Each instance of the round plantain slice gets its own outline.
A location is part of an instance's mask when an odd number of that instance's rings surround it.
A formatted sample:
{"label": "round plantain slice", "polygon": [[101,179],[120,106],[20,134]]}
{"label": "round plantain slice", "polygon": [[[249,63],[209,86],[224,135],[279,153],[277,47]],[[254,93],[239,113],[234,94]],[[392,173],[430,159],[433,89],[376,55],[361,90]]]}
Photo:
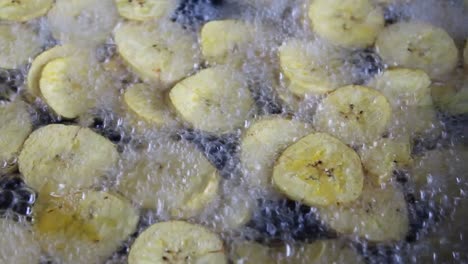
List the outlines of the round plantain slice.
{"label": "round plantain slice", "polygon": [[37,35],[31,28],[24,24],[0,24],[0,68],[13,69],[18,67],[28,62],[28,60],[40,53],[41,49],[40,39]]}
{"label": "round plantain slice", "polygon": [[431,81],[428,75],[423,70],[417,70],[401,68],[394,68],[386,71],[382,74],[374,78],[368,85],[375,88],[383,93],[392,105],[393,106],[399,106],[403,105],[408,106],[423,106],[432,105],[432,101],[430,87]]}
{"label": "round plantain slice", "polygon": [[80,43],[80,45],[91,46],[103,42],[109,37],[118,19],[118,14],[114,0],[57,0],[55,4],[48,13],[47,18],[53,37],[64,43]]}
{"label": "round plantain slice", "polygon": [[8,219],[0,219],[0,263],[9,263],[22,264],[39,263],[41,256],[40,246],[27,226],[20,224]]}
{"label": "round plantain slice", "polygon": [[118,187],[121,193],[144,208],[164,210],[173,218],[188,218],[198,215],[218,194],[220,176],[216,170],[203,155],[200,151],[188,143],[182,142],[168,142],[159,146],[153,151],[141,154],[144,155],[134,163],[130,161],[128,168]]}
{"label": "round plantain slice", "polygon": [[204,58],[210,62],[217,63],[224,63],[232,56],[239,56],[239,60],[243,56],[238,54],[245,52],[243,49],[247,44],[253,40],[253,26],[239,20],[220,20],[218,21],[211,21],[205,24],[201,30],[200,37],[201,47]]}
{"label": "round plantain slice", "polygon": [[296,39],[291,39],[284,43],[279,49],[279,56],[281,71],[287,79],[287,85],[290,91],[296,95],[302,97],[308,94],[324,94],[341,86],[352,83],[351,74],[344,69],[344,58],[339,49],[331,47],[317,41],[312,42]]}
{"label": "round plantain slice", "polygon": [[23,22],[45,15],[52,6],[55,0],[19,0],[14,1],[10,0],[0,0],[0,19]]}
{"label": "round plantain slice", "polygon": [[145,81],[155,83],[162,83],[161,88],[166,88],[183,78],[193,71],[194,65],[198,63],[196,51],[196,42],[193,37],[176,24],[160,23],[156,25],[149,23],[140,24],[127,22],[119,25],[114,32],[114,38],[120,55],[132,70],[141,78]]}
{"label": "round plantain slice", "polygon": [[85,60],[78,57],[67,57],[52,60],[43,67],[42,73],[39,84],[41,93],[46,102],[57,114],[66,118],[75,118],[82,114],[94,106],[95,102],[93,94],[95,87],[89,81],[91,69]]}
{"label": "round plantain slice", "polygon": [[27,139],[19,156],[19,170],[23,175],[27,184],[36,190],[41,194],[55,193],[89,187],[98,182],[102,176],[116,164],[119,156],[115,146],[110,141],[87,128],[83,128],[78,126],[68,125],[53,124],[35,130]]}
{"label": "round plantain slice", "polygon": [[240,145],[240,160],[242,165],[245,170],[245,180],[251,187],[268,188],[271,184],[271,177],[274,163],[277,157],[285,148],[306,135],[312,132],[311,125],[297,121],[291,120],[277,116],[266,117],[254,122],[245,132]]}
{"label": "round plantain slice", "polygon": [[397,241],[404,239],[409,229],[409,224],[408,211],[403,192],[395,186],[388,184],[383,188],[375,186],[369,183],[366,183],[359,199],[349,204],[344,204],[338,203],[325,207],[318,207],[318,216],[330,227],[334,230],[340,233],[364,238],[370,241],[378,242]]}
{"label": "round plantain slice", "polygon": [[[137,120],[143,120],[144,123],[160,127],[175,124],[175,121],[161,93],[148,85],[140,83],[138,84],[134,84],[127,88],[124,94],[123,98],[126,105],[136,116]],[[139,124],[141,122],[134,122]]]}
{"label": "round plantain slice", "polygon": [[135,231],[139,217],[137,212],[128,201],[114,194],[98,191],[84,191],[57,197],[51,197],[42,203],[37,210],[34,226],[35,234],[43,249],[57,261],[64,263],[101,263],[113,253],[129,235]]}
{"label": "round plantain slice", "polygon": [[160,263],[195,263],[218,264],[227,263],[222,240],[214,233],[202,226],[180,221],[170,221],[157,223],[151,226],[140,235],[132,246],[129,255],[129,264]]}
{"label": "round plantain slice", "polygon": [[185,79],[174,86],[169,94],[171,102],[175,109],[181,117],[195,128],[209,132],[218,133],[225,133],[242,126],[252,110],[254,103],[245,81],[241,74],[232,71],[229,67],[221,66],[205,69],[188,78]]}
{"label": "round plantain slice", "polygon": [[144,21],[148,20],[157,19],[167,16],[170,11],[173,11],[175,8],[173,1],[163,0],[135,0],[137,1],[129,0],[115,0],[119,14],[123,17],[130,20]]}
{"label": "round plantain slice", "polygon": [[290,198],[310,206],[314,206],[318,205],[325,206],[336,202],[343,203],[348,203],[358,198],[361,193],[363,182],[363,171],[359,157],[356,152],[337,139],[325,133],[314,133],[304,137],[286,149],[279,157],[274,167],[273,174],[273,185],[279,190]]}
{"label": "round plantain slice", "polygon": [[458,50],[452,38],[443,29],[427,24],[420,22],[399,22],[388,27],[381,32],[376,41],[376,49],[378,53],[387,64],[391,66],[397,66],[423,70],[433,79],[438,79],[442,78],[447,74],[453,71],[456,66],[458,59]]}
{"label": "round plantain slice", "polygon": [[368,174],[368,180],[369,180],[376,184],[383,184],[389,181],[393,175],[393,171],[398,168],[409,166],[412,162],[411,151],[411,146],[409,137],[395,139],[385,138],[380,139],[369,146],[365,146],[358,151],[363,165]]}
{"label": "round plantain slice", "polygon": [[384,95],[378,91],[367,87],[353,85],[340,88],[331,93],[322,101],[317,110],[314,120],[314,126],[317,130],[329,133],[340,139],[347,144],[354,145],[373,141],[381,136],[385,131],[392,115],[392,110],[388,101]]}
{"label": "round plantain slice", "polygon": [[0,175],[11,171],[16,168],[15,160],[21,149],[25,140],[32,131],[32,121],[25,103],[19,100],[8,103],[0,103]]}
{"label": "round plantain slice", "polygon": [[40,80],[44,66],[49,62],[55,59],[64,57],[68,57],[74,55],[80,56],[84,55],[79,53],[78,49],[70,45],[64,45],[60,46],[56,46],[43,52],[34,59],[28,72],[27,79],[27,92],[31,95],[35,97],[39,97],[41,95],[39,85]]}
{"label": "round plantain slice", "polygon": [[382,10],[374,5],[368,0],[314,0],[310,5],[308,15],[314,31],[321,37],[328,40],[334,44],[346,47],[355,48],[361,48],[371,46],[374,42],[378,34],[384,28],[384,18]]}

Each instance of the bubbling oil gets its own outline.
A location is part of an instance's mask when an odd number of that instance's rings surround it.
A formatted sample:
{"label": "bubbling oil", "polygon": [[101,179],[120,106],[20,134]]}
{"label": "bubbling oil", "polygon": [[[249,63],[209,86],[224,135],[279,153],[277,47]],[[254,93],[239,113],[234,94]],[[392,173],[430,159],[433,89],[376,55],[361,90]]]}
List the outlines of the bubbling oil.
{"label": "bubbling oil", "polygon": [[[221,179],[218,195],[191,221],[203,224],[220,233],[227,245],[249,239],[272,245],[282,244],[286,250],[282,257],[286,259],[302,251],[301,243],[338,236],[316,218],[315,209],[285,199],[275,191],[250,188],[244,178],[243,169],[239,161],[239,145],[244,129],[258,117],[275,114],[309,122],[313,122],[313,116],[322,96],[307,96],[300,98],[290,93],[285,86],[285,77],[281,73],[277,56],[278,49],[287,39],[318,39],[310,29],[306,10],[308,0],[262,0],[188,1],[169,13],[161,25],[177,23],[196,39],[201,26],[209,20],[236,19],[247,21],[254,29],[255,33],[242,62],[241,73],[244,78],[243,85],[247,86],[256,103],[243,126],[221,136],[191,129],[185,125],[165,128],[135,127],[134,118],[122,104],[122,96],[127,86],[142,81],[127,68],[119,57],[112,35],[113,28],[124,22],[118,15],[112,0],[86,1],[85,10],[74,19],[61,16],[57,13],[28,22],[37,32],[42,47],[46,49],[57,44],[71,43],[86,51],[92,70],[103,69],[98,85],[93,74],[88,75],[93,80],[85,80],[83,84],[95,83],[89,98],[95,102],[94,107],[76,119],[68,120],[61,118],[37,98],[30,106],[36,128],[51,123],[76,123],[89,128],[115,142],[121,155],[121,160],[97,189],[116,191],[130,167],[154,151],[167,148],[168,142],[184,141],[194,145],[219,171]],[[420,179],[414,179],[411,171],[402,173],[401,181],[406,193],[410,212],[412,237],[405,241],[392,244],[373,244],[360,240],[348,243],[372,263],[443,263],[468,261],[465,247],[468,230],[463,221],[468,215],[466,151],[460,153],[459,146],[467,146],[468,119],[464,116],[448,116],[439,112],[435,125],[443,127],[441,135],[435,138],[417,138],[414,151],[420,166],[427,169]],[[386,11],[390,20],[421,20],[446,29],[460,48],[468,35],[468,12],[461,1],[415,0],[392,6]],[[353,51],[345,63],[356,84],[361,84],[387,67],[372,49]],[[161,207],[142,210],[138,233],[153,223],[171,218],[164,209],[162,200],[155,196],[150,198]],[[0,100],[10,100],[16,90],[5,92],[12,82],[23,80],[27,69],[0,72]],[[135,235],[124,242],[122,246],[106,263],[126,263],[126,257]],[[201,61],[194,63],[192,73],[209,66]],[[23,86],[15,84],[20,93],[26,89],[23,82]]]}

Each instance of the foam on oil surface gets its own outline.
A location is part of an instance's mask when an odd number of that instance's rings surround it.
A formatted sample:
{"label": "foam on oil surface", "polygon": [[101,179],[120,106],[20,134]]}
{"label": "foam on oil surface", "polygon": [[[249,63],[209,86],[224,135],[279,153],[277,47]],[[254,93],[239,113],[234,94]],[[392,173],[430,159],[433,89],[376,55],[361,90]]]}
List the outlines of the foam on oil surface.
{"label": "foam on oil surface", "polygon": [[[44,47],[49,47],[58,42],[76,44],[88,51],[94,68],[112,64],[102,81],[109,81],[109,86],[97,99],[96,108],[81,117],[77,122],[85,126],[89,126],[118,144],[123,159],[100,188],[113,190],[126,170],[126,165],[136,162],[147,151],[151,151],[167,144],[168,139],[186,140],[196,145],[221,172],[223,177],[218,198],[194,219],[221,232],[228,243],[246,237],[260,237],[288,239],[289,244],[301,239],[332,236],[327,230],[323,230],[310,211],[296,204],[268,202],[261,203],[265,211],[253,214],[264,222],[255,222],[253,226],[232,230],[228,222],[233,221],[233,215],[242,214],[246,208],[258,208],[257,199],[268,197],[272,200],[278,199],[277,193],[265,193],[247,188],[238,160],[238,143],[243,132],[239,129],[228,135],[217,137],[196,131],[179,128],[157,130],[149,129],[136,131],[129,122],[130,117],[120,103],[122,92],[129,83],[138,81],[135,76],[127,73],[118,62],[110,33],[112,26],[118,24],[115,11],[107,1],[98,1],[88,9],[100,11],[86,12],[73,21],[60,16],[40,19],[30,22],[37,30]],[[304,10],[305,1],[271,0],[227,0],[222,4],[197,6],[195,10],[188,7],[173,19],[186,26],[194,34],[202,23],[212,19],[233,18],[249,21],[258,32],[242,68],[244,75],[257,102],[256,115],[290,113],[300,120],[311,121],[318,99],[313,97],[300,101],[292,97],[298,108],[283,105],[276,90],[281,84],[278,60],[275,55],[279,46],[288,38],[316,38],[310,31]],[[415,216],[428,220],[423,223],[414,223],[428,229],[418,242],[397,244],[397,247],[362,251],[371,255],[370,261],[378,262],[383,259],[397,263],[412,263],[454,261],[468,261],[464,246],[468,230],[462,221],[467,217],[468,205],[466,201],[467,178],[466,157],[460,156],[453,146],[453,142],[466,143],[467,120],[440,117],[444,123],[444,134],[437,142],[430,142],[423,146],[424,152],[429,148],[447,146],[455,151],[448,152],[443,161],[450,167],[450,175],[429,175],[427,186],[420,191],[410,183],[405,187],[418,198],[419,206],[427,208],[414,210]],[[426,21],[445,28],[460,46],[468,36],[468,12],[460,1],[415,0],[402,6],[401,14],[408,18]],[[359,66],[354,70],[360,79],[364,79],[381,70],[381,65],[363,55],[356,55]],[[63,121],[38,105],[35,120],[36,125]],[[167,217],[157,210],[143,212],[140,229]],[[126,248],[107,261],[109,263],[125,263]],[[11,82],[15,77],[10,74],[4,82]],[[436,198],[443,206],[433,207]],[[59,33],[54,35],[62,41],[51,38],[54,30]],[[193,19],[201,21],[192,28]],[[104,37],[93,38],[104,31]],[[193,70],[201,68],[197,63]],[[111,44],[101,46],[103,41]],[[427,228],[424,223],[432,223]],[[96,46],[99,52],[96,59]],[[434,224],[436,217],[440,221]]]}

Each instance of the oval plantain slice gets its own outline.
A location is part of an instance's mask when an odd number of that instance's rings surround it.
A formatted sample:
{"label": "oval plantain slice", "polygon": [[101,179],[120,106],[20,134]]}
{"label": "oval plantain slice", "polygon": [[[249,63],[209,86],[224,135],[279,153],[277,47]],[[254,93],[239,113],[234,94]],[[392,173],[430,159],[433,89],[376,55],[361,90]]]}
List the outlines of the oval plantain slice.
{"label": "oval plantain slice", "polygon": [[298,121],[291,120],[277,116],[266,117],[256,121],[245,131],[241,141],[240,150],[240,160],[242,165],[245,170],[245,180],[251,187],[268,188],[271,184],[271,177],[274,163],[277,157],[285,148],[306,135],[312,132],[312,126]]}
{"label": "oval plantain slice", "polygon": [[27,63],[29,59],[35,57],[41,50],[41,45],[40,40],[36,33],[31,28],[24,24],[0,24],[0,68],[13,69]]}
{"label": "oval plantain slice", "polygon": [[[175,125],[175,120],[171,113],[169,108],[164,100],[163,95],[148,85],[141,83],[132,85],[126,89],[123,98],[126,105],[136,116],[137,120],[143,120],[144,123],[151,125],[155,125],[159,127],[171,125]],[[134,122],[138,124],[141,122]]]}
{"label": "oval plantain slice", "polygon": [[388,70],[374,78],[368,85],[382,92],[393,106],[399,106],[403,105],[408,106],[423,106],[432,105],[432,101],[430,87],[431,81],[428,75],[424,71],[415,69],[396,68]]}
{"label": "oval plantain slice", "polygon": [[129,255],[129,264],[160,263],[195,263],[218,264],[227,263],[222,240],[214,233],[202,226],[180,221],[170,221],[157,223],[151,226],[140,235],[132,246]]}
{"label": "oval plantain slice", "polygon": [[95,103],[95,97],[92,95],[95,88],[88,80],[92,76],[89,76],[91,69],[85,60],[77,57],[67,57],[52,60],[43,67],[42,73],[39,84],[41,93],[46,102],[57,114],[66,118],[75,118],[82,114],[93,107]]}
{"label": "oval plantain slice", "polygon": [[47,19],[52,35],[63,43],[78,43],[85,46],[93,46],[105,41],[109,37],[118,19],[118,14],[114,0],[57,0],[55,4],[47,15]]}
{"label": "oval plantain slice", "polygon": [[273,185],[279,190],[290,198],[310,206],[321,205],[325,206],[336,202],[347,203],[352,201],[358,198],[361,192],[363,183],[363,171],[359,157],[356,152],[337,139],[325,133],[314,133],[304,137],[290,146],[281,154],[276,163],[273,170]]}
{"label": "oval plantain slice", "polygon": [[352,83],[351,74],[346,71],[344,65],[344,56],[340,50],[319,42],[320,41],[308,41],[296,39],[292,39],[285,42],[279,49],[279,55],[281,70],[284,75],[287,79],[287,85],[290,91],[296,95],[302,97],[308,94],[323,94],[344,85]]}
{"label": "oval plantain slice", "polygon": [[404,239],[409,229],[409,224],[408,211],[405,198],[403,193],[398,187],[388,184],[383,188],[366,183],[359,199],[351,203],[347,204],[337,203],[333,205],[318,208],[318,215],[326,224],[334,230],[340,233],[359,237],[378,242],[396,241]]}
{"label": "oval plantain slice", "polygon": [[154,19],[158,19],[168,15],[169,12],[176,8],[173,1],[163,0],[126,0],[115,0],[119,14],[123,17],[130,20],[144,21]]}
{"label": "oval plantain slice", "polygon": [[248,89],[244,78],[240,74],[225,66],[218,66],[205,69],[188,78],[185,79],[174,86],[169,94],[172,105],[181,117],[195,128],[209,132],[218,133],[223,133],[228,132],[243,125],[254,105],[254,102]]}
{"label": "oval plantain slice", "polygon": [[34,226],[35,234],[44,251],[61,263],[101,263],[115,251],[127,237],[135,231],[139,218],[137,210],[126,200],[114,194],[98,191],[87,191],[74,193],[58,197],[51,197],[42,203],[37,210]]}
{"label": "oval plantain slice", "polygon": [[32,121],[25,103],[19,100],[8,103],[0,103],[0,175],[11,171],[16,168],[14,161],[19,153],[26,139],[32,131]]}
{"label": "oval plantain slice", "polygon": [[174,218],[188,218],[198,215],[218,194],[220,176],[216,170],[203,155],[200,151],[188,143],[182,142],[169,142],[159,146],[153,151],[143,153],[141,158],[134,163],[130,160],[124,177],[122,178],[118,187],[120,191],[127,197],[144,208],[156,209],[157,208],[166,212]]}
{"label": "oval plantain slice", "polygon": [[411,165],[412,161],[411,152],[411,146],[409,137],[404,137],[402,138],[393,139],[387,138],[383,138],[376,141],[371,145],[365,146],[358,151],[363,165],[368,174],[368,180],[369,180],[376,184],[382,184],[388,182],[391,178],[395,169],[405,167]]}
{"label": "oval plantain slice", "polygon": [[453,71],[456,66],[458,59],[458,51],[452,38],[443,29],[427,24],[420,22],[399,22],[384,29],[379,35],[376,42],[376,50],[387,65],[424,70],[432,79],[438,79],[442,78],[447,74]]}
{"label": "oval plantain slice", "polygon": [[98,182],[103,175],[115,165],[118,159],[119,155],[114,145],[110,141],[87,128],[83,128],[78,126],[54,124],[46,126],[34,131],[27,139],[19,156],[19,170],[23,175],[27,184],[36,190],[41,194],[55,193],[89,187]]}
{"label": "oval plantain slice", "polygon": [[166,88],[183,78],[193,71],[194,65],[198,63],[196,51],[196,42],[193,37],[176,24],[162,23],[156,25],[149,23],[140,24],[127,22],[119,25],[114,32],[114,37],[119,54],[123,59],[136,74],[146,82],[162,83],[161,88]]}
{"label": "oval plantain slice", "polygon": [[8,219],[0,219],[0,240],[0,263],[9,263],[22,264],[39,263],[41,256],[40,244],[35,240],[30,228],[24,225]]}
{"label": "oval plantain slice", "polygon": [[361,48],[371,46],[374,42],[379,32],[384,26],[384,18],[382,10],[374,5],[368,0],[314,0],[309,7],[309,16],[313,29],[319,36],[328,40],[333,44],[353,48]]}
{"label": "oval plantain slice", "polygon": [[18,0],[14,1],[10,0],[0,0],[0,19],[23,22],[29,20],[45,15],[52,6],[55,0]]}
{"label": "oval plantain slice", "polygon": [[217,21],[211,21],[207,23],[202,27],[200,35],[201,48],[204,57],[207,61],[217,63],[225,63],[231,56],[239,56],[238,59],[241,60],[243,56],[238,53],[244,53],[244,47],[253,40],[253,26],[239,20],[219,20]]}
{"label": "oval plantain slice", "polygon": [[347,144],[354,145],[373,141],[381,136],[385,131],[391,119],[392,111],[390,104],[384,95],[378,91],[367,87],[353,85],[340,88],[331,93],[322,101],[317,110],[314,120],[314,126],[317,130],[329,133],[340,139]]}
{"label": "oval plantain slice", "polygon": [[47,63],[53,60],[58,58],[67,57],[73,55],[81,56],[84,54],[79,53],[78,49],[70,45],[63,45],[61,46],[56,46],[41,53],[34,59],[28,72],[27,79],[27,92],[31,95],[35,97],[39,97],[41,95],[39,86],[40,78],[42,74],[42,70]]}

